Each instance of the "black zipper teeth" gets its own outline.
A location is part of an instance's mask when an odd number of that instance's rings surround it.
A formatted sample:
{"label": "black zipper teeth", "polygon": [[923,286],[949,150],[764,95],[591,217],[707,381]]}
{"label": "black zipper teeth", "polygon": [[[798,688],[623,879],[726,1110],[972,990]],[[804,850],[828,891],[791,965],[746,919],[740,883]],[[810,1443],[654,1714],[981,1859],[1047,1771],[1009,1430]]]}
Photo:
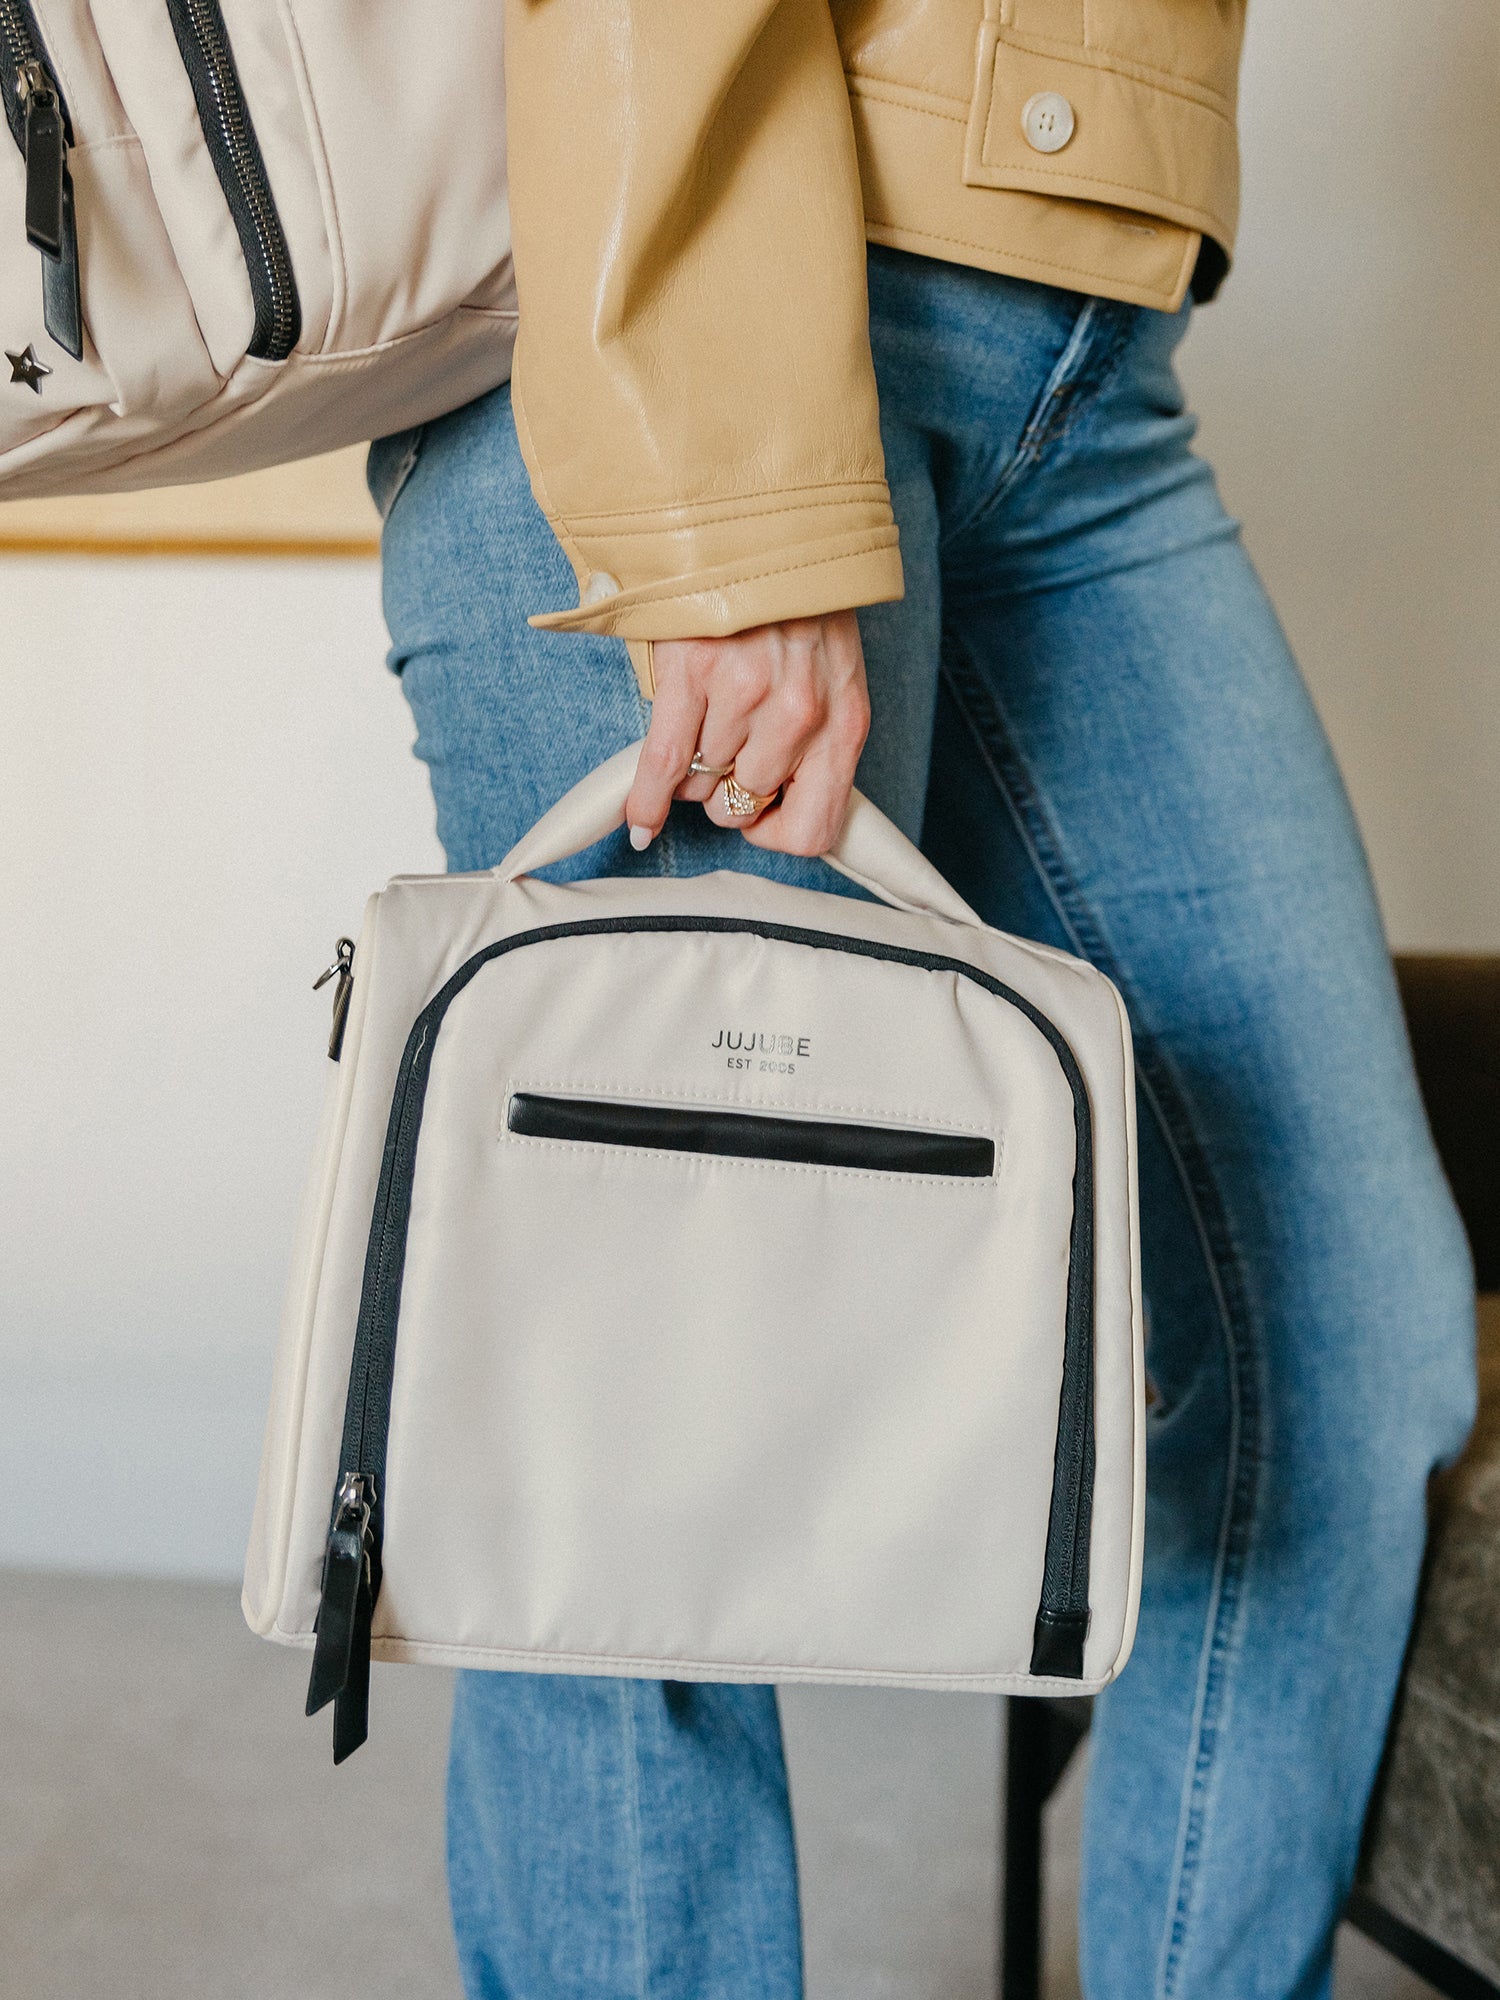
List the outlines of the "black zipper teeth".
{"label": "black zipper teeth", "polygon": [[451,1003],[483,966],[519,947],[567,938],[611,934],[697,932],[752,935],[962,975],[1014,1006],[1044,1035],[1058,1060],[1073,1097],[1076,1147],[1062,1385],[1039,1616],[1078,1626],[1076,1664],[1063,1671],[1081,1677],[1082,1632],[1088,1617],[1088,1564],[1094,1457],[1094,1282],[1092,1117],[1086,1087],[1075,1055],[1055,1023],[1015,990],[963,960],[792,926],[733,918],[664,916],[581,920],[516,934],[474,954],[454,973],[415,1020],[400,1064],[373,1213],[352,1360],[335,1497],[346,1472],[369,1479],[372,1496],[371,1530],[377,1578],[383,1522],[383,1486],[395,1344],[417,1140],[436,1035]]}
{"label": "black zipper teeth", "polygon": [[[21,0],[0,0],[0,38],[4,39],[7,70],[6,84],[9,91],[14,91],[16,77],[24,63],[41,59],[35,24],[29,9]],[[8,106],[7,115],[12,116]]]}
{"label": "black zipper teeth", "polygon": [[301,332],[300,304],[287,243],[236,68],[218,0],[167,0],[167,7],[192,88],[205,142],[236,226],[248,270],[255,309],[255,323],[248,351],[255,358],[281,362],[291,353]]}
{"label": "black zipper teeth", "polygon": [[[390,1285],[390,1259],[397,1246],[396,1233],[390,1225],[393,1180],[404,1140],[406,1115],[417,1061],[429,1044],[427,1025],[419,1021],[415,1047],[403,1056],[402,1073],[393,1105],[375,1211],[383,1217],[379,1232],[372,1231],[372,1249],[378,1241],[378,1258],[374,1276],[379,1296],[387,1292]],[[358,1445],[347,1467],[371,1481],[377,1505],[382,1497],[384,1452],[382,1439],[380,1478],[365,1463],[364,1443],[370,1421],[369,1405],[373,1376],[370,1364],[372,1341],[367,1333],[361,1349],[358,1339],[349,1392],[351,1410],[355,1405],[354,1383],[362,1371],[358,1401]],[[396,1295],[399,1302],[400,1279],[404,1278],[404,1269],[397,1274]],[[425,1099],[425,1073],[421,1081],[421,1097]],[[367,1264],[366,1286],[370,1275]]]}
{"label": "black zipper teeth", "polygon": [[20,70],[25,63],[39,59],[29,23],[15,0],[0,0],[0,39],[4,44],[4,65],[0,80],[7,97],[6,114],[14,136],[16,132],[16,114],[11,100],[18,106],[17,85]]}
{"label": "black zipper teeth", "polygon": [[19,69],[22,63],[33,59],[25,24],[21,19],[14,0],[0,0],[0,36],[5,39],[8,65],[13,69]]}
{"label": "black zipper teeth", "polygon": [[4,95],[6,118],[18,149],[25,154],[25,114],[18,88],[21,68],[28,63],[39,63],[57,99],[68,143],[74,143],[67,106],[55,73],[42,43],[39,28],[28,0],[0,0],[0,41],[3,45],[3,59],[0,63],[0,89]]}

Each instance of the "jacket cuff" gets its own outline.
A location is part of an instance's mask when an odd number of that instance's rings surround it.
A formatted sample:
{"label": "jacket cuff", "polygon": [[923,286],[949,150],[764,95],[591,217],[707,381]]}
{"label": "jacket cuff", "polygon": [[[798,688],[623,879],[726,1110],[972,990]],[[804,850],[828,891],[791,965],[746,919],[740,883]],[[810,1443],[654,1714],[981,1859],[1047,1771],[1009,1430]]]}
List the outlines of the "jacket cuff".
{"label": "jacket cuff", "polygon": [[897,533],[884,481],[858,486],[757,496],[756,500],[638,516],[577,517],[555,524],[578,577],[581,602],[577,608],[535,615],[528,622],[541,630],[595,633],[635,640],[724,636],[769,622],[897,599],[904,593]]}

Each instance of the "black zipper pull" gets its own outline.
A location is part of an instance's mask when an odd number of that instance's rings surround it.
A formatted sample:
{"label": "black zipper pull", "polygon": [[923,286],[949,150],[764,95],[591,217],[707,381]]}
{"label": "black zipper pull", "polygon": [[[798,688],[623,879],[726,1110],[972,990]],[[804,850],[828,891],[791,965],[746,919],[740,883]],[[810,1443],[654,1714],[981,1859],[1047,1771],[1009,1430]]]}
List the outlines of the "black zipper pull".
{"label": "black zipper pull", "polygon": [[51,259],[58,262],[62,257],[64,226],[64,174],[66,162],[66,140],[59,98],[43,65],[31,60],[21,65],[17,87],[24,109],[26,183],[25,220],[28,242]]}
{"label": "black zipper pull", "polygon": [[368,1737],[369,1694],[373,1603],[370,1564],[367,1560],[361,1574],[348,1676],[334,1703],[333,1761],[336,1767],[362,1745]]}
{"label": "black zipper pull", "polygon": [[310,1716],[335,1701],[334,1758],[336,1765],[358,1748],[367,1736],[371,1625],[373,1617],[372,1534],[373,1481],[363,1474],[345,1472],[341,1477],[328,1538],[306,1712]]}
{"label": "black zipper pull", "polygon": [[42,61],[34,57],[18,65],[16,89],[23,109],[22,143],[25,156],[25,223],[28,240],[42,255],[44,325],[50,337],[76,360],[83,352],[80,278],[72,180],[67,161],[69,127],[56,81]]}
{"label": "black zipper pull", "polygon": [[334,1062],[340,1059],[352,987],[352,965],[355,948],[353,941],[342,936],[337,943],[335,960],[319,975],[312,988],[316,992],[332,978],[339,981],[334,994],[332,1026],[327,1054]]}

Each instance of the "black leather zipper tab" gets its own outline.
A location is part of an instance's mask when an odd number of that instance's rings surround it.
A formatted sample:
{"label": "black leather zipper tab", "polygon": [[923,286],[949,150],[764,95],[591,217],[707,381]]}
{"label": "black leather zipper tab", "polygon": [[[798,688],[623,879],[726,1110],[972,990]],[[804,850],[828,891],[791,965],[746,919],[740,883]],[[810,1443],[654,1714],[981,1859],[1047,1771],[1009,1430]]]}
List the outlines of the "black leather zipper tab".
{"label": "black leather zipper tab", "polygon": [[995,1148],[992,1139],[964,1133],[855,1124],[812,1117],[792,1117],[720,1110],[702,1106],[663,1106],[515,1092],[508,1101],[507,1128],[524,1136],[718,1156],[946,1177],[988,1177],[994,1172]]}
{"label": "black leather zipper tab", "polygon": [[44,254],[42,264],[43,320],[48,336],[76,361],[83,357],[83,330],[80,269],[72,176],[65,164],[62,183],[61,254],[56,259]]}
{"label": "black leather zipper tab", "polygon": [[73,184],[67,156],[73,137],[67,107],[41,38],[29,0],[0,0],[0,95],[14,141],[25,162],[25,227],[29,243],[41,253],[43,321],[48,336],[75,360],[83,357],[81,290]]}
{"label": "black leather zipper tab", "polygon": [[28,243],[55,261],[62,256],[64,225],[64,178],[66,166],[66,144],[60,102],[43,67],[34,61],[23,68],[22,87],[25,98],[24,147],[26,171],[25,223]]}
{"label": "black leather zipper tab", "polygon": [[367,1740],[368,1730],[373,1602],[369,1561],[361,1569],[354,1624],[354,1631],[346,1681],[334,1702],[333,1761],[337,1767]]}
{"label": "black leather zipper tab", "polygon": [[331,1701],[335,1703],[334,1762],[342,1762],[367,1736],[371,1631],[374,1601],[371,1520],[373,1497],[371,1483],[363,1474],[345,1473],[341,1480],[326,1549],[313,1661],[305,1712],[312,1717]]}

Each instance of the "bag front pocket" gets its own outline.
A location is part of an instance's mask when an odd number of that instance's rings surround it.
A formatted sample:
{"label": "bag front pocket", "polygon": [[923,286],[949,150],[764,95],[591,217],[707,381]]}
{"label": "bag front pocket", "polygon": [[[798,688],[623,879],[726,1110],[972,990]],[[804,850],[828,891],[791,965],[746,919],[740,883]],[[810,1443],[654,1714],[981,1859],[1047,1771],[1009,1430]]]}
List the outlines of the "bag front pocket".
{"label": "bag front pocket", "polygon": [[[503,7],[460,0],[426,0],[419,17],[406,0],[282,0],[279,17],[298,72],[306,141],[317,160],[325,230],[341,281],[334,292],[322,352],[349,352],[377,346],[440,321],[464,304],[503,310],[514,306],[506,184]],[[274,177],[289,133],[266,125],[262,134]],[[256,103],[260,82],[245,58],[247,88]]]}
{"label": "bag front pocket", "polygon": [[517,1091],[509,1099],[507,1129],[525,1137],[871,1171],[957,1177],[990,1177],[995,1170],[994,1140],[975,1134],[850,1123],[823,1119],[570,1097]]}
{"label": "bag front pocket", "polygon": [[[327,314],[327,256],[315,173],[282,145],[268,158],[286,115],[276,97],[260,86],[273,28],[286,72],[285,39],[261,6],[233,9],[234,37],[230,39],[219,0],[94,0],[91,22],[112,86],[147,165],[152,202],[216,378],[198,402],[206,401],[248,358],[273,367],[303,339],[315,346]],[[156,370],[170,381],[181,372],[174,355],[157,341],[148,352]],[[91,331],[98,337],[89,245],[83,257]],[[125,297],[136,306],[149,291],[143,276],[131,282],[125,267]],[[301,131],[293,80],[286,75],[283,85]],[[112,240],[130,223],[109,218]],[[89,221],[80,198],[80,227]]]}

